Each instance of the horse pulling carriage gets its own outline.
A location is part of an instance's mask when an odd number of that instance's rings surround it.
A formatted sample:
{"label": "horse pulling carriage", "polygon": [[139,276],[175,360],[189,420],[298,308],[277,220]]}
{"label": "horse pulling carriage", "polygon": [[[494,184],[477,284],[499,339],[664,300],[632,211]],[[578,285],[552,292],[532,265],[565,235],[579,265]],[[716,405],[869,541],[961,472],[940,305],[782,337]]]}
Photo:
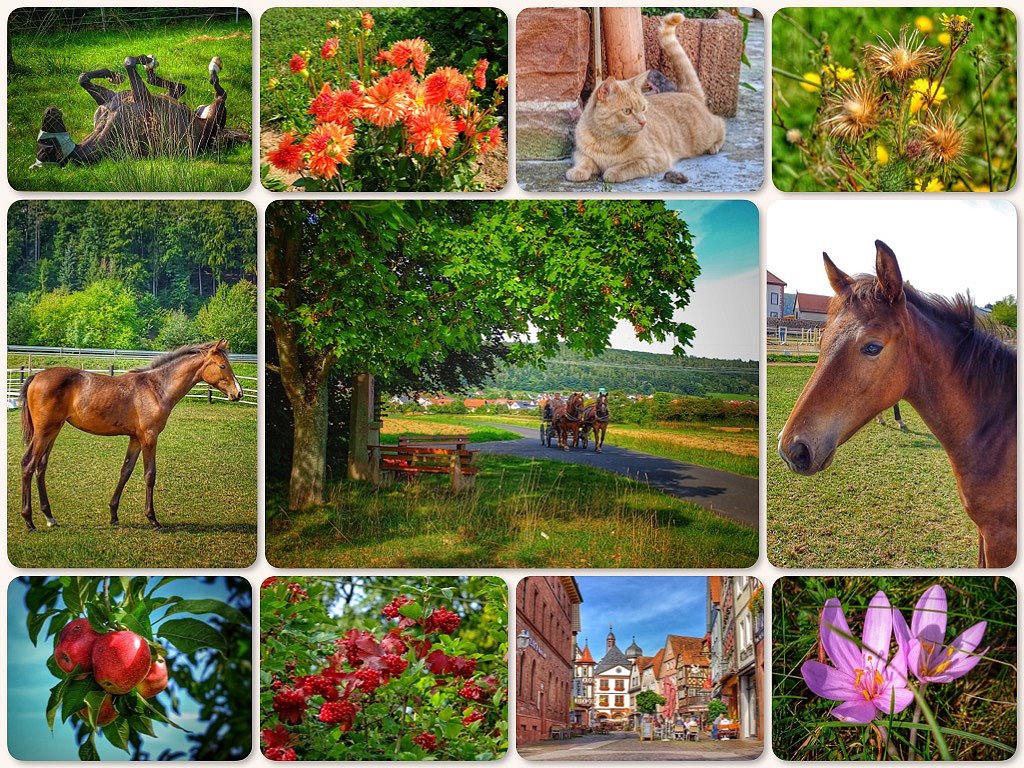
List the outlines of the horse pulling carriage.
{"label": "horse pulling carriage", "polygon": [[566,400],[556,399],[547,403],[543,408],[540,429],[541,444],[550,447],[554,436],[559,449],[569,450],[568,439],[571,432],[573,450],[582,442],[584,451],[589,447],[589,434],[594,433],[595,453],[601,453],[610,416],[607,393],[601,391],[596,402],[585,407],[583,393],[574,393]]}

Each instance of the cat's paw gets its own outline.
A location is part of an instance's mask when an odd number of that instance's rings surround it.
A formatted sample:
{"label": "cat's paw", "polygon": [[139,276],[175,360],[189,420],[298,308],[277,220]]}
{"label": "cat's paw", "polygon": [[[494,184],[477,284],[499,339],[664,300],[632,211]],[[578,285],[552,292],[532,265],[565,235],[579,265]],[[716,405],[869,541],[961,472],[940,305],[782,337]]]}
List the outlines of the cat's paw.
{"label": "cat's paw", "polygon": [[616,183],[630,180],[638,178],[638,174],[625,168],[619,167],[615,167],[605,170],[602,175],[602,179],[606,182],[611,183]]}
{"label": "cat's paw", "polygon": [[568,181],[575,182],[581,182],[588,181],[591,177],[590,171],[576,167],[572,167],[566,171],[565,177]]}

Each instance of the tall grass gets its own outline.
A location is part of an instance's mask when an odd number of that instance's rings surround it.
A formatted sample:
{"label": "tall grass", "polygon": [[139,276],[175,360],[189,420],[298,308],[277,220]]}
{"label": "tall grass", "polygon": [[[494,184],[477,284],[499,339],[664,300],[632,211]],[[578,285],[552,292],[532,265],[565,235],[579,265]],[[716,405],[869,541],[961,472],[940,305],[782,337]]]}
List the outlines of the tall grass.
{"label": "tall grass", "polygon": [[121,498],[120,527],[110,528],[108,502],[115,487],[127,445],[127,438],[94,437],[65,424],[54,446],[47,471],[47,486],[58,528],[46,530],[38,505],[38,497],[33,486],[33,505],[38,532],[27,534],[20,513],[21,494],[20,461],[23,451],[18,413],[8,418],[8,557],[15,566],[25,568],[235,568],[249,567],[256,559],[257,502],[257,422],[255,409],[235,404],[183,401],[174,408],[158,443],[155,507],[164,531],[154,533],[143,513],[145,488],[141,458]]}
{"label": "tall grass", "polygon": [[900,432],[886,413],[887,425],[868,424],[838,450],[830,468],[809,478],[792,473],[777,455],[774,443],[813,368],[809,366],[769,366],[767,370],[767,431],[768,438],[766,492],[768,558],[778,567],[827,568],[933,568],[970,567],[977,563],[977,531],[962,507],[946,453],[915,411],[904,402],[900,409],[910,431]]}
{"label": "tall grass", "polygon": [[981,649],[989,648],[977,666],[964,677],[948,683],[930,683],[924,695],[937,723],[934,729],[921,720],[913,747],[909,736],[913,706],[884,724],[898,753],[926,760],[940,759],[939,739],[945,743],[953,760],[1008,760],[1014,753],[1017,742],[1016,670],[1017,666],[1017,590],[1011,579],[995,577],[922,577],[882,576],[874,577],[789,577],[778,580],[773,589],[772,641],[773,673],[772,687],[773,751],[783,760],[890,760],[876,727],[843,724],[828,714],[836,702],[820,699],[808,690],[799,670],[806,659],[818,659],[819,614],[826,598],[840,598],[854,638],[860,639],[865,610],[875,591],[884,590],[892,605],[909,620],[918,598],[930,584],[940,583],[946,591],[949,607],[946,642],[977,621],[988,621]]}
{"label": "tall grass", "polygon": [[474,489],[453,495],[447,477],[425,478],[375,488],[368,484],[341,482],[334,486],[329,504],[307,512],[286,511],[283,488],[268,489],[267,559],[277,568],[353,567],[408,567],[441,568],[492,567],[694,568],[751,566],[757,558],[758,533],[692,505],[613,474],[581,465],[482,455]]}
{"label": "tall grass", "polygon": [[[109,32],[90,30],[69,33],[50,29],[46,35],[22,34],[9,38],[15,64],[8,78],[8,178],[13,188],[24,191],[157,191],[230,192],[247,190],[252,178],[252,143],[212,151],[195,157],[106,159],[91,166],[47,167],[29,170],[35,159],[35,144],[43,109],[51,104],[60,107],[72,138],[79,141],[92,131],[96,103],[78,84],[78,76],[85,71],[107,68],[124,73],[123,62],[126,57],[153,53],[160,62],[159,75],[188,86],[183,99],[193,109],[214,99],[207,67],[212,56],[219,55],[225,64],[219,78],[227,94],[228,128],[252,131],[252,41],[250,20],[243,14],[241,23],[218,21],[124,28]],[[125,90],[127,82],[112,89]]]}

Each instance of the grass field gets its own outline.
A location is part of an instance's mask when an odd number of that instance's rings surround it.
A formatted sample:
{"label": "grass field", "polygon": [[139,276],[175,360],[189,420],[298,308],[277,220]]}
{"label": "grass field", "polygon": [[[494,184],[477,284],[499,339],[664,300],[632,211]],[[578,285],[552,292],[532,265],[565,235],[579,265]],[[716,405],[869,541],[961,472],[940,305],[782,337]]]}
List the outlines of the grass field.
{"label": "grass field", "polygon": [[38,532],[27,534],[20,513],[20,460],[23,452],[19,411],[8,411],[8,556],[16,568],[244,568],[256,559],[257,525],[257,412],[250,406],[183,401],[176,406],[158,443],[155,500],[157,516],[166,529],[154,533],[144,515],[145,488],[141,458],[122,496],[119,528],[109,526],[109,498],[115,488],[128,439],[92,436],[66,425],[53,448],[47,474],[47,485],[58,528],[46,529],[33,484],[33,510]]}
{"label": "grass field", "polygon": [[376,488],[366,483],[336,483],[329,505],[302,513],[283,511],[283,488],[268,488],[267,559],[277,568],[466,568],[489,567],[563,568],[675,568],[748,567],[757,560],[758,540],[756,532],[612,473],[579,465],[482,455],[476,459],[481,468],[474,488],[456,496],[451,493],[447,477],[428,478]]}
{"label": "grass field", "polygon": [[469,419],[460,420],[456,417],[424,417],[420,416],[408,417],[393,416],[389,415],[384,422],[381,437],[382,444],[397,444],[400,435],[465,435],[473,443],[519,439],[519,435],[508,431],[476,423]]}
{"label": "grass field", "polygon": [[909,404],[901,403],[901,411],[910,431],[900,433],[888,412],[885,426],[871,422],[838,450],[831,468],[808,478],[790,472],[776,453],[775,441],[812,370],[811,366],[769,366],[767,370],[767,554],[774,566],[789,568],[928,568],[973,567],[977,561],[977,531],[961,506],[952,472],[945,452]]}
{"label": "grass field", "polygon": [[[121,28],[115,32],[85,31],[66,33],[52,30],[45,35],[14,35],[9,40],[15,64],[8,81],[8,178],[13,188],[23,191],[159,191],[226,192],[246,190],[252,179],[252,143],[206,153],[196,158],[108,159],[91,166],[47,167],[29,170],[35,159],[35,144],[43,109],[51,104],[62,108],[69,133],[77,142],[91,132],[96,103],[77,82],[81,72],[105,68],[123,72],[123,60],[128,56],[153,53],[161,63],[159,74],[189,87],[183,99],[193,109],[214,100],[207,67],[212,56],[219,55],[224,63],[219,80],[227,93],[228,127],[252,131],[252,86],[253,66],[251,22],[244,13],[239,24],[221,21]],[[124,90],[128,85],[113,86],[114,90]]]}
{"label": "grass field", "polygon": [[[609,427],[604,444],[640,451],[667,458],[753,477],[758,476],[758,430],[754,427],[722,427],[703,424],[686,424],[666,422],[642,427],[632,424],[613,423]],[[402,417],[408,433],[412,433],[416,424],[458,425],[479,426],[481,422],[512,425],[540,430],[537,414],[522,416],[513,414],[491,415],[468,415],[463,416],[445,415],[413,415]],[[393,418],[389,416],[385,422],[385,430],[389,420]],[[423,432],[422,427],[415,431]]]}

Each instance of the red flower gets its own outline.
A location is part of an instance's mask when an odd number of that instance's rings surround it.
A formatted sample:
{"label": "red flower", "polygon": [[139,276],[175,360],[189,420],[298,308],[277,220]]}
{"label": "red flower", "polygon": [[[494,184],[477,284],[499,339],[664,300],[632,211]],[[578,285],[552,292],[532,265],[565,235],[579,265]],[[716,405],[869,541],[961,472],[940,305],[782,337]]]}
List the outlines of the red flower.
{"label": "red flower", "polygon": [[262,736],[265,743],[268,747],[285,747],[292,741],[293,735],[279,723],[274,730],[266,729],[262,730]]}
{"label": "red flower", "polygon": [[262,582],[261,586],[261,590],[266,589],[272,586],[278,582],[281,578],[274,576],[276,577],[269,577]]}
{"label": "red flower", "polygon": [[297,724],[301,722],[307,703],[307,697],[302,689],[285,688],[273,696],[273,707],[282,723]]}
{"label": "red flower", "polygon": [[503,74],[496,78],[495,82],[495,86],[497,90],[503,90],[507,88],[508,84],[508,74]]}
{"label": "red flower", "polygon": [[287,590],[288,592],[288,603],[295,603],[300,602],[308,597],[308,592],[298,584],[293,582],[288,584]]}
{"label": "red flower", "polygon": [[419,74],[423,74],[429,54],[427,50],[428,44],[422,38],[416,38],[399,41],[393,44],[390,50],[381,58],[396,67],[400,68],[410,64]]}
{"label": "red flower", "polygon": [[309,156],[307,162],[309,170],[313,175],[326,179],[333,178],[337,173],[338,163],[349,164],[348,156],[355,145],[355,137],[347,127],[336,123],[325,123],[316,127],[314,131],[306,137],[303,148]]}
{"label": "red flower", "polygon": [[473,75],[475,87],[479,90],[484,88],[486,84],[486,73],[489,66],[489,63],[487,59],[480,59],[476,64]]}
{"label": "red flower", "polygon": [[289,66],[292,72],[296,74],[301,74],[306,71],[307,63],[305,59],[300,54],[294,54],[289,61]]}
{"label": "red flower", "polygon": [[418,83],[414,75],[408,69],[394,69],[381,80],[388,82],[389,86],[402,91],[412,96],[415,89]]}
{"label": "red flower", "polygon": [[[461,621],[460,617],[456,614],[444,608],[438,608],[423,620],[423,626],[424,632],[430,634],[434,633],[452,635],[458,627]],[[454,130],[454,120],[452,126]]]}
{"label": "red flower", "polygon": [[264,750],[264,754],[267,759],[274,761],[296,761],[297,757],[294,749],[290,748],[274,747],[269,747]]}
{"label": "red flower", "polygon": [[468,726],[474,722],[482,721],[485,716],[481,711],[473,710],[470,714],[466,716],[462,719],[462,723],[464,726]]}
{"label": "red flower", "polygon": [[347,90],[343,91],[333,91],[329,83],[325,83],[322,87],[320,92],[310,103],[308,113],[315,116],[317,123],[336,123],[348,127],[352,127],[352,121],[358,114],[361,104],[361,97]]}
{"label": "red flower", "polygon": [[361,17],[361,25],[363,29],[368,30],[372,30],[375,24],[373,16],[368,12],[364,12]]}
{"label": "red flower", "polygon": [[357,710],[353,704],[346,700],[331,702],[325,703],[321,709],[319,715],[319,721],[329,724],[339,724],[341,732],[348,732],[352,727]]}
{"label": "red flower", "polygon": [[436,749],[437,745],[436,735],[424,732],[418,735],[412,739],[413,743],[417,744],[425,750],[432,751]]}
{"label": "red flower", "polygon": [[382,609],[383,615],[391,619],[397,618],[400,614],[400,608],[405,605],[412,603],[412,600],[403,595],[400,595],[396,597]]}
{"label": "red flower", "polygon": [[434,71],[424,80],[424,100],[426,104],[442,104],[446,99],[457,105],[465,104],[469,92],[470,86],[469,80],[459,71],[450,67],[444,67]]}
{"label": "red flower", "polygon": [[487,131],[477,134],[476,139],[477,150],[482,154],[498,148],[503,145],[503,137],[499,127],[493,127]]}
{"label": "red flower", "polygon": [[390,676],[398,676],[402,674],[408,666],[408,661],[403,657],[393,654],[386,654],[381,657],[381,662],[384,667]]}
{"label": "red flower", "polygon": [[320,50],[320,54],[323,59],[332,59],[337,55],[339,48],[339,39],[336,36],[325,41]]}

